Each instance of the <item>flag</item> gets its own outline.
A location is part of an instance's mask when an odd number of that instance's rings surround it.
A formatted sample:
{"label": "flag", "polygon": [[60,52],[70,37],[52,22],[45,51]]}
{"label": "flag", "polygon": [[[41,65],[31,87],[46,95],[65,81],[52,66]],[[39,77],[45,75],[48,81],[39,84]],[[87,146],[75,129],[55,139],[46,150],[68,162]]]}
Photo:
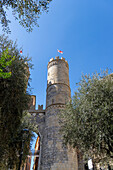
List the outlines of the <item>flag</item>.
{"label": "flag", "polygon": [[20,54],[22,54],[22,50],[20,50]]}
{"label": "flag", "polygon": [[63,51],[57,49],[58,52],[62,54],[63,54]]}

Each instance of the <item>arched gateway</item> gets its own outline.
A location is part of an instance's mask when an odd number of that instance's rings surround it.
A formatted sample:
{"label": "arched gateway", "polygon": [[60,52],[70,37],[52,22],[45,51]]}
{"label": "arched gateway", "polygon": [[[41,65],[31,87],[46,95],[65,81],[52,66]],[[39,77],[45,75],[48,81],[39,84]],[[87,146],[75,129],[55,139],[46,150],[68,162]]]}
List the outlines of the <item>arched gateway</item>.
{"label": "arched gateway", "polygon": [[61,109],[63,109],[66,103],[70,98],[71,97],[71,93],[69,81],[69,67],[67,61],[66,62],[64,58],[59,59],[59,57],[54,58],[56,59],[50,59],[48,66],[47,86],[46,95],[46,108],[47,109],[43,110],[43,105],[39,106],[38,105],[38,110],[35,110],[35,106],[36,100],[35,96],[32,96],[32,106],[30,110],[29,109],[29,113],[31,113],[33,117],[36,117],[36,120],[39,127],[40,139],[40,152],[38,162],[38,170],[79,170],[77,169],[83,170],[83,165],[78,158],[80,157],[77,154],[76,150],[71,149],[64,146],[63,147],[62,141],[62,137],[59,131],[60,127],[59,121],[58,118],[58,113],[59,115]]}

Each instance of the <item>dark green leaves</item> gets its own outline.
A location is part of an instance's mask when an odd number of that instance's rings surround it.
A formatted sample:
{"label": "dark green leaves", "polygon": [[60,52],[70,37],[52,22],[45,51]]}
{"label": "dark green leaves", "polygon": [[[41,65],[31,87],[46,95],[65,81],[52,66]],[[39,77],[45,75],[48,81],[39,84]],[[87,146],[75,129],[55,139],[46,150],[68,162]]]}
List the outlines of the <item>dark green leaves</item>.
{"label": "dark green leaves", "polygon": [[7,0],[0,1],[0,18],[1,24],[3,28],[3,31],[10,32],[9,25],[10,21],[7,19],[7,15],[6,11],[10,8],[12,9],[12,13],[16,20],[18,20],[20,24],[21,25],[29,32],[33,30],[33,28],[35,25],[38,26],[38,19],[42,11],[48,11],[50,1],[53,1],[51,0],[43,0],[45,1],[39,0],[41,1],[33,0],[10,0],[12,1]]}
{"label": "dark green leaves", "polygon": [[25,111],[29,109],[30,96],[26,89],[27,89],[27,87],[29,76],[29,59],[26,57],[20,55],[20,51],[17,47],[16,43],[14,43],[4,36],[0,36],[0,57],[1,55],[0,65],[2,70],[6,69],[7,72],[11,72],[11,76],[8,77],[4,79],[4,77],[0,77],[0,169],[12,169],[12,168],[17,166],[18,167],[19,160],[19,156],[21,149],[21,144],[23,139],[23,135],[21,133],[22,129],[26,129],[24,128],[30,129],[30,131],[25,147],[24,157],[23,158],[28,154],[30,145],[30,140],[32,135],[31,133],[31,129],[30,120]]}
{"label": "dark green leaves", "polygon": [[76,147],[83,153],[84,157],[88,159],[90,156],[96,162],[102,162],[106,163],[110,161],[113,157],[113,83],[112,74],[109,75],[107,69],[106,71],[101,73],[101,74],[96,73],[91,76],[89,75],[83,75],[81,81],[77,84],[79,85],[78,89],[72,99],[71,103],[67,104],[65,111],[62,114],[63,121],[62,128],[62,132],[64,136],[64,141]]}

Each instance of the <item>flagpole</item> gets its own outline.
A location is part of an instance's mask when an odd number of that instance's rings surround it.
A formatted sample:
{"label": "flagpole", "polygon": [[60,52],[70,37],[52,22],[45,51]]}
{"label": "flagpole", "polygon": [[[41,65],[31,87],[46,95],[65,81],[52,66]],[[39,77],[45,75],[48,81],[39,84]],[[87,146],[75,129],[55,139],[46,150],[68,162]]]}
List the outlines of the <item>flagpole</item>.
{"label": "flagpole", "polygon": [[58,50],[57,52],[57,57],[58,55]]}

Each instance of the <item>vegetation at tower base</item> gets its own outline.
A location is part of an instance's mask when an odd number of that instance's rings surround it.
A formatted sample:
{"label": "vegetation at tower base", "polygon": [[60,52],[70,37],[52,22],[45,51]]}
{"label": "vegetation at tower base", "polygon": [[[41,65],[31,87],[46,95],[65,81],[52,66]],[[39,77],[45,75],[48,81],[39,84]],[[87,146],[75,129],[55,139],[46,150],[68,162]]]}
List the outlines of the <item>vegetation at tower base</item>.
{"label": "vegetation at tower base", "polygon": [[[20,56],[20,54],[16,44],[9,40],[8,41],[8,37],[2,36],[0,36],[0,53],[1,55],[8,47],[8,55],[13,56],[11,57],[15,56],[15,58],[11,63],[11,65],[8,65],[7,68],[10,73],[11,70],[11,76],[7,78],[0,77],[0,82],[0,169],[6,169],[16,167],[18,167],[19,161],[19,157],[22,147],[22,142],[24,142],[24,153],[23,158],[25,159],[26,154],[28,154],[29,149],[29,145],[32,134],[31,131],[33,128],[33,124],[32,127],[30,121],[29,117],[30,117],[25,110],[28,110],[28,104],[30,100],[30,96],[26,90],[26,86],[28,82],[29,73],[27,68],[31,66],[27,57]],[[28,134],[23,133],[23,129],[29,129],[29,133]],[[27,135],[27,139],[26,141],[26,136]],[[27,62],[28,64],[25,63]]]}
{"label": "vegetation at tower base", "polygon": [[26,30],[30,32],[36,24],[37,27],[38,25],[38,23],[37,22],[42,11],[44,11],[48,12],[49,4],[52,0],[39,0],[41,1],[33,0],[16,0],[18,1],[13,0],[9,1],[10,0],[4,0],[0,1],[0,22],[3,28],[3,31],[6,31],[8,33],[10,31],[9,27],[9,23],[11,22],[7,17],[7,12],[10,8],[10,12],[12,9],[12,14],[16,20],[18,20],[20,25],[25,28],[26,28]]}
{"label": "vegetation at tower base", "polygon": [[64,110],[61,115],[62,120],[62,124],[61,130],[63,134],[64,142],[73,146],[74,147],[76,147],[83,153],[84,159],[88,160],[88,158],[92,158],[94,163],[105,163],[105,164],[113,162],[113,78],[113,74],[108,75],[108,70],[107,70],[100,73],[95,73],[92,75],[83,75],[81,80],[78,84],[78,89],[75,93],[70,103],[69,102],[66,106],[65,112]]}

